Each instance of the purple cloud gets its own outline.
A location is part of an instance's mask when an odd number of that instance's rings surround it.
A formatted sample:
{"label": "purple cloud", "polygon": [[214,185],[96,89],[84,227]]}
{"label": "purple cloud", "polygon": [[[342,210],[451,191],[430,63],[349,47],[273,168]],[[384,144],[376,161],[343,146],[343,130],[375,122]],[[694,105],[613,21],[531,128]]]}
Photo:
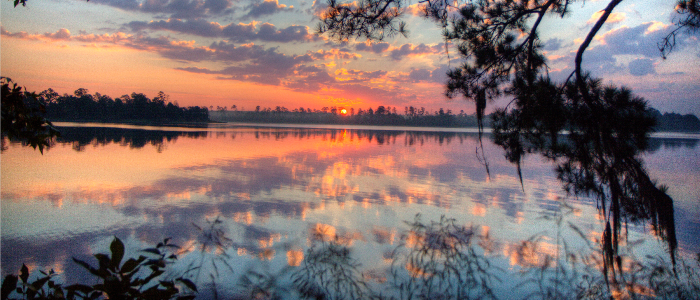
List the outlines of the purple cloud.
{"label": "purple cloud", "polygon": [[559,50],[564,42],[562,39],[557,38],[553,38],[544,42],[544,45],[543,50],[548,51],[555,51]]}
{"label": "purple cloud", "polygon": [[654,64],[654,60],[645,58],[637,59],[628,64],[630,74],[637,76],[643,76],[649,74],[656,74]]}
{"label": "purple cloud", "polygon": [[147,1],[129,0],[95,0],[95,3],[107,5],[128,11],[135,11],[149,13],[157,13],[170,14],[172,18],[182,18],[187,19],[203,17],[213,15],[218,15],[229,14],[233,12],[232,5],[234,0],[151,0]]}
{"label": "purple cloud", "polygon": [[247,7],[250,11],[244,17],[250,18],[254,18],[266,15],[270,15],[281,12],[289,11],[293,11],[293,6],[288,7],[283,4],[279,4],[277,0],[265,0],[262,2],[255,3]]}
{"label": "purple cloud", "polygon": [[4,29],[4,27],[0,27],[0,34],[7,37],[23,39],[32,40],[51,40],[55,41],[60,40],[69,41],[72,37],[70,31],[64,28],[62,28],[55,32],[47,32],[43,34],[30,34],[23,31],[12,33]]}
{"label": "purple cloud", "polygon": [[[294,75],[294,71],[305,63],[314,60],[308,55],[297,55],[293,56],[280,53],[273,48],[264,50],[257,48],[249,52],[241,51],[242,56],[237,58],[240,62],[247,61],[239,65],[231,66],[217,71],[204,68],[197,68],[189,67],[177,69],[194,73],[216,74],[221,75],[220,79],[227,79],[254,82],[271,85],[281,85],[283,79],[290,76]],[[223,54],[218,54],[219,50],[232,54],[236,48],[229,45],[221,44],[225,42],[221,42],[213,46],[217,53],[212,60],[220,59]],[[229,57],[225,53],[223,56]]]}
{"label": "purple cloud", "polygon": [[248,42],[252,40],[256,40],[285,43],[292,42],[301,42],[316,41],[321,39],[321,37],[311,33],[307,26],[292,25],[283,29],[277,29],[273,24],[267,23],[263,23],[258,30],[256,22],[234,24],[233,23],[223,26],[216,22],[209,22],[202,19],[186,20],[176,19],[172,19],[148,22],[134,21],[125,25],[133,31],[137,31],[150,30],[154,31],[165,30],[180,33],[190,34],[205,37],[220,37],[229,39],[238,42]]}
{"label": "purple cloud", "polygon": [[412,69],[406,77],[402,78],[398,78],[398,80],[410,82],[414,83],[423,82],[428,82],[439,83],[441,84],[446,82],[447,78],[446,74],[449,69],[448,65],[442,65],[437,68],[432,70],[423,68],[419,69]]}
{"label": "purple cloud", "polygon": [[[668,34],[668,29],[660,28],[657,23],[646,23],[633,27],[623,27],[611,30],[596,39],[601,43],[596,46],[590,48],[584,53],[583,60],[583,68],[592,72],[597,76],[619,72],[623,72],[629,70],[633,75],[638,76],[648,74],[653,71],[653,62],[661,57],[657,44]],[[614,57],[620,55],[629,55],[636,56],[639,60],[628,66],[619,64],[616,57]],[[570,65],[573,64],[575,53],[571,53],[551,61],[554,63],[562,62]],[[562,74],[555,77],[565,77],[569,74]]]}
{"label": "purple cloud", "polygon": [[336,83],[336,79],[324,70],[316,67],[309,67],[307,68],[303,67],[299,69],[300,73],[304,73],[305,75],[298,78],[292,82],[286,85],[288,87],[297,91],[306,92],[314,92],[319,91],[322,87],[331,85]]}
{"label": "purple cloud", "polygon": [[355,45],[355,49],[359,51],[364,51],[376,53],[381,53],[389,50],[390,46],[390,44],[385,42],[380,42],[376,43],[359,43]]}

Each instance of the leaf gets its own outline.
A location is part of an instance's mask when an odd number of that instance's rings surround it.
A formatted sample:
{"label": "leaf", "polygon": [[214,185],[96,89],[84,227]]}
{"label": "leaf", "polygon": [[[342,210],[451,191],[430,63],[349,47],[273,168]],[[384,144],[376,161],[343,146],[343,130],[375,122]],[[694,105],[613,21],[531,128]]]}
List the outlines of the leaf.
{"label": "leaf", "polygon": [[196,292],[197,292],[197,288],[196,286],[191,280],[183,278],[180,278],[176,280],[182,283],[190,289]]}
{"label": "leaf", "polygon": [[93,291],[94,291],[94,288],[90,286],[81,284],[76,284],[66,287],[70,294],[71,291],[78,291],[83,293],[87,295],[88,294]]}
{"label": "leaf", "polygon": [[34,282],[29,286],[30,290],[37,291],[38,291],[43,287],[46,282],[50,280],[50,277],[46,276],[48,277],[45,277],[41,278]]}
{"label": "leaf", "polygon": [[168,289],[175,289],[175,286],[173,282],[171,281],[160,281],[160,284]]}
{"label": "leaf", "polygon": [[128,259],[123,265],[121,269],[121,273],[128,273],[132,271],[138,266],[145,260],[145,257],[141,256],[136,260],[132,258]]}
{"label": "leaf", "polygon": [[163,274],[165,272],[161,270],[154,270],[150,275],[143,280],[143,285],[145,285],[149,283],[150,281],[159,276]]}
{"label": "leaf", "polygon": [[27,267],[24,263],[21,268],[19,278],[22,279],[22,282],[26,283],[28,282],[29,272]]}
{"label": "leaf", "polygon": [[79,265],[86,269],[91,273],[99,277],[103,277],[103,275],[96,269],[91,266],[87,263],[83,261],[73,258],[73,261],[77,263]]}
{"label": "leaf", "polygon": [[159,251],[157,248],[148,248],[146,249],[142,249],[141,251],[150,253],[158,255],[161,255],[160,249]]}
{"label": "leaf", "polygon": [[98,260],[99,264],[99,271],[103,273],[104,274],[108,274],[107,271],[109,268],[111,260],[108,255],[100,253],[92,255]]}
{"label": "leaf", "polygon": [[115,237],[110,246],[111,254],[112,252],[112,257],[110,263],[110,267],[114,270],[118,270],[124,255],[125,249],[124,245],[121,240],[116,237]]}
{"label": "leaf", "polygon": [[8,299],[9,295],[17,286],[18,278],[16,275],[11,274],[6,276],[2,284],[1,293],[1,299]]}

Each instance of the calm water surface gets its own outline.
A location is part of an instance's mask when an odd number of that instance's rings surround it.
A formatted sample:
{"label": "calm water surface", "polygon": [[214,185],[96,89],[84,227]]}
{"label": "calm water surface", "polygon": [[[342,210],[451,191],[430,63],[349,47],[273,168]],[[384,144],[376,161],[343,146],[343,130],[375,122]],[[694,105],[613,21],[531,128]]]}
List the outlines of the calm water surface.
{"label": "calm water surface", "polygon": [[[321,236],[334,237],[351,248],[363,274],[378,284],[384,282],[392,262],[391,252],[407,238],[408,222],[420,213],[422,222],[438,221],[441,216],[456,219],[457,224],[472,226],[479,237],[479,249],[500,272],[501,282],[494,287],[498,296],[506,297],[527,292],[515,289],[517,271],[564,251],[562,241],[566,241],[568,251],[578,251],[599,240],[604,227],[594,199],[564,193],[551,164],[533,153],[523,163],[523,183],[519,180],[516,167],[505,160],[501,149],[485,137],[481,154],[477,134],[471,130],[444,131],[397,128],[361,128],[245,127],[225,125],[209,128],[174,128],[62,123],[62,137],[43,155],[31,148],[12,144],[2,153],[1,222],[2,276],[17,272],[23,262],[35,269],[60,271],[68,282],[84,280],[85,273],[72,261],[72,257],[90,260],[91,253],[106,252],[114,235],[125,241],[131,251],[151,246],[169,236],[182,248],[174,273],[187,271],[191,265],[202,265],[201,271],[188,273],[204,286],[214,279],[220,292],[236,293],[238,278],[249,270],[265,270],[274,274],[288,266],[299,266],[307,249]],[[673,200],[680,256],[691,256],[700,251],[700,152],[698,135],[660,135],[651,140],[651,150],[641,155],[651,178],[666,186]],[[629,224],[630,255],[641,257],[648,254],[669,258],[664,243],[654,236],[648,224]],[[216,218],[227,239],[223,247],[202,251],[202,233]],[[523,243],[537,238],[537,252],[523,253]],[[573,231],[572,223],[584,237]]]}

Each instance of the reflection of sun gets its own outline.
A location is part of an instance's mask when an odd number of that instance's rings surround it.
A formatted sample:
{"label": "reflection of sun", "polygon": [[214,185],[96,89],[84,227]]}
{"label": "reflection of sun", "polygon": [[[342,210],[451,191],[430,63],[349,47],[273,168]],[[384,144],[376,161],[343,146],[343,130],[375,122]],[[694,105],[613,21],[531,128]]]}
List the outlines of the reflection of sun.
{"label": "reflection of sun", "polygon": [[343,108],[343,109],[340,110],[340,112],[342,115],[346,115],[347,114],[347,110]]}

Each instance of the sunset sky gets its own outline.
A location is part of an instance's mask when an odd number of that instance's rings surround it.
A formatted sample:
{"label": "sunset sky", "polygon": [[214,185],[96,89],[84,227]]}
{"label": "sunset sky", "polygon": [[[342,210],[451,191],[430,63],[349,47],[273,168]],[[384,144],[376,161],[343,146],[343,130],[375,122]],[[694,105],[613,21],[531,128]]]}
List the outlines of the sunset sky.
{"label": "sunset sky", "polygon": [[[341,44],[314,33],[319,13],[325,8],[325,0],[93,0],[88,2],[75,0],[29,0],[26,7],[13,8],[13,1],[2,0],[1,73],[37,93],[50,87],[62,94],[83,88],[113,97],[139,92],[153,98],[161,90],[182,106],[236,106],[240,109],[251,110],[256,106],[318,109],[333,106],[364,109],[381,105],[396,107],[400,113],[405,106],[473,112],[473,104],[460,99],[448,101],[443,95],[446,69],[458,65],[455,47],[445,47],[438,27],[420,16],[419,4],[415,0],[406,10],[409,35],[371,44],[356,40]],[[624,1],[617,7],[584,56],[584,66],[606,82],[627,86],[661,112],[700,113],[700,35],[680,35],[677,49],[664,61],[656,45],[672,28],[674,0],[648,0],[644,1]],[[565,18],[551,17],[544,20],[541,30],[551,77],[561,82],[571,73],[576,49],[597,18],[596,13],[607,5],[607,1],[589,0],[572,4],[572,13]]]}

